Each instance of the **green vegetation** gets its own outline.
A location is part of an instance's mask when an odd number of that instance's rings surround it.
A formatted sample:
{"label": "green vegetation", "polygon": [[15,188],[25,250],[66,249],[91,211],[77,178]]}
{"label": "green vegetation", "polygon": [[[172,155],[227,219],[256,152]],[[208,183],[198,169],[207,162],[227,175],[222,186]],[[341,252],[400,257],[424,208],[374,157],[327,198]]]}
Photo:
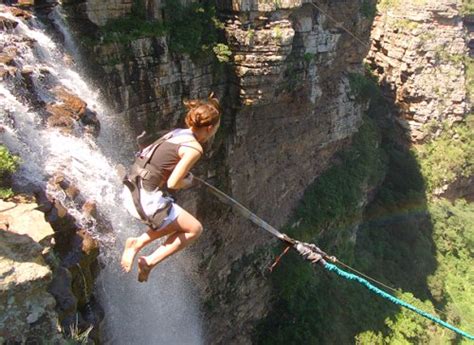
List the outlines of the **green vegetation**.
{"label": "green vegetation", "polygon": [[219,62],[229,62],[231,57],[232,53],[227,45],[221,43],[217,43],[213,48],[214,53],[216,56]]}
{"label": "green vegetation", "polygon": [[471,102],[474,101],[474,59],[469,57],[467,57],[464,62],[465,63],[466,73],[466,86],[469,98]]}
{"label": "green vegetation", "polygon": [[377,8],[383,11],[385,11],[389,9],[396,9],[402,4],[402,0],[379,0],[377,6]]}
{"label": "green vegetation", "polygon": [[[378,3],[377,8],[382,11],[386,11],[390,9],[394,10],[403,9],[402,5],[407,5],[407,1],[403,0],[378,0]],[[421,6],[422,6],[429,2],[429,0],[411,0],[408,2],[410,5]]]}
{"label": "green vegetation", "polygon": [[99,30],[102,40],[107,43],[115,42],[125,44],[140,38],[169,36],[169,47],[172,52],[189,54],[193,59],[203,54],[214,53],[220,62],[228,62],[231,54],[228,46],[218,42],[218,31],[223,29],[223,24],[217,18],[215,7],[209,1],[201,2],[193,2],[185,6],[176,1],[167,0],[164,10],[164,21],[150,20],[146,18],[145,8],[142,0],[136,0],[130,15],[111,20]]}
{"label": "green vegetation", "polygon": [[125,44],[139,38],[162,36],[165,34],[165,27],[162,22],[146,20],[145,6],[142,0],[136,0],[132,8],[130,15],[118,18],[108,21],[108,23],[100,29],[101,36],[104,42],[107,43],[115,42]]}
{"label": "green vegetation", "polygon": [[247,37],[249,41],[252,41],[253,37],[254,39],[255,34],[255,30],[253,29],[249,29],[247,32]]}
{"label": "green vegetation", "polygon": [[[472,333],[473,329],[474,270],[472,263],[474,256],[474,207],[461,199],[454,203],[428,198],[427,193],[436,184],[434,176],[441,176],[445,165],[457,170],[459,162],[469,162],[463,166],[464,174],[472,174],[472,127],[468,124],[451,128],[460,152],[448,151],[448,140],[442,136],[431,145],[438,145],[441,154],[427,144],[416,155],[400,143],[402,137],[387,124],[388,105],[371,77],[353,74],[349,78],[353,96],[360,102],[369,102],[368,116],[353,140],[353,146],[338,155],[338,162],[319,177],[307,190],[289,225],[283,231],[296,238],[315,243],[330,254],[383,283],[396,288],[396,295],[422,309]],[[349,343],[368,344],[459,343],[463,341],[453,333],[439,327],[408,310],[399,308],[372,294],[362,287],[326,273],[318,266],[314,269],[295,254],[289,253],[271,276],[274,291],[273,308],[266,319],[258,325],[254,340],[258,344],[284,344],[289,343],[320,344]],[[362,202],[369,189],[377,192],[364,210]],[[441,162],[441,156],[448,162]]]}
{"label": "green vegetation", "polygon": [[466,122],[460,125],[455,125],[450,128],[444,128],[440,136],[423,145],[420,146],[414,150],[420,163],[422,173],[426,180],[427,187],[430,193],[435,189],[447,184],[454,182],[459,177],[468,177],[474,175],[474,117],[472,114]]}
{"label": "green vegetation", "polygon": [[378,87],[375,81],[372,77],[368,78],[362,74],[356,73],[350,73],[348,77],[351,91],[351,94],[355,97],[357,102],[364,103],[370,101],[376,97],[377,97],[376,102],[385,102],[381,98],[382,96]]}
{"label": "green vegetation", "polygon": [[429,208],[434,224],[433,238],[437,246],[436,258],[438,263],[437,271],[430,277],[429,282],[432,294],[436,301],[441,304],[446,303],[445,307],[447,319],[457,324],[466,331],[472,334],[474,333],[474,307],[472,303],[474,296],[474,269],[472,264],[474,257],[474,205],[460,198],[454,204],[442,199],[431,203]]}
{"label": "green vegetation", "polygon": [[273,35],[277,40],[281,40],[283,36],[283,32],[281,27],[279,25],[275,25],[277,26],[274,26],[272,30],[273,30]]}
{"label": "green vegetation", "polygon": [[366,18],[373,20],[376,14],[376,5],[374,1],[372,0],[363,0],[361,4],[360,11],[361,14]]}
{"label": "green vegetation", "polygon": [[[385,158],[379,147],[380,136],[373,121],[367,118],[354,138],[352,146],[339,155],[340,164],[333,166],[308,188],[300,205],[295,212],[293,223],[298,225],[285,227],[284,232],[300,240],[318,243],[331,253],[337,252],[340,257],[349,260],[353,254],[354,244],[350,239],[353,234],[353,227],[361,220],[360,205],[364,197],[364,188],[378,183],[383,177]],[[333,330],[333,325],[329,326],[324,320],[323,312],[331,307],[330,298],[323,289],[328,282],[326,276],[321,276],[321,272],[314,272],[312,267],[293,254],[289,254],[271,276],[276,295],[274,309],[267,319],[260,324],[256,336],[256,342],[260,344],[276,344],[291,343],[320,344],[322,333],[328,333],[324,329],[325,325]],[[333,286],[334,290],[345,289],[347,284],[340,281],[342,285]]]}
{"label": "green vegetation", "polygon": [[0,144],[0,198],[3,199],[13,196],[13,192],[10,186],[10,179],[11,175],[15,172],[18,167],[19,163],[19,157],[11,154],[6,146]]}
{"label": "green vegetation", "polygon": [[169,1],[166,1],[165,11],[166,15],[165,21],[168,27],[170,39],[169,44],[172,51],[179,53],[186,53],[194,56],[202,52],[209,52],[217,41],[217,29],[222,28],[222,24],[217,20],[215,8],[208,3],[200,3],[194,2],[187,6],[184,6],[177,1]]}
{"label": "green vegetation", "polygon": [[306,62],[309,63],[315,58],[315,54],[314,53],[310,53],[308,52],[304,54],[303,57]]}
{"label": "green vegetation", "polygon": [[474,13],[474,0],[463,0],[462,8],[461,12],[465,15],[473,15]]}
{"label": "green vegetation", "polygon": [[392,23],[392,27],[397,29],[406,31],[413,30],[419,27],[420,25],[418,22],[402,18],[404,19],[400,19],[396,20]]}

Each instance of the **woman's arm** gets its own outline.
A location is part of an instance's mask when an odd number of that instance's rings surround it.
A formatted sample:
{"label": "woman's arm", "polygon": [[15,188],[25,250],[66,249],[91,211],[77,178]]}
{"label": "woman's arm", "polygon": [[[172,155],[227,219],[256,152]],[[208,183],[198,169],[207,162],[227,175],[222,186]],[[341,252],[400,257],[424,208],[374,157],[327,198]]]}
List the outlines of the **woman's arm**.
{"label": "woman's arm", "polygon": [[180,189],[185,188],[190,186],[188,181],[185,178],[189,171],[199,159],[202,154],[195,149],[188,147],[181,146],[180,150],[183,154],[180,160],[174,169],[169,178],[167,182],[167,187],[170,189]]}

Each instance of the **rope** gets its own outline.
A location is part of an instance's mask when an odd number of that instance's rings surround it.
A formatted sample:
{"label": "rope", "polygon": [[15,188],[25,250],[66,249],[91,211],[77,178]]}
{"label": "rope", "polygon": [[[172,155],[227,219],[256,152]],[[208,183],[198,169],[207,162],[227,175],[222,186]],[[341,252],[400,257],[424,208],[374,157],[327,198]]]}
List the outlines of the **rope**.
{"label": "rope", "polygon": [[[336,258],[335,262],[354,272],[363,277],[389,290],[395,292],[393,293],[397,293],[400,291],[379,281],[359,271],[344,263]],[[447,315],[447,312],[439,309],[438,308],[434,308],[434,310],[440,314]]]}
{"label": "rope", "polygon": [[234,199],[229,196],[210,184],[198,177],[194,176],[194,179],[205,185],[215,195],[224,203],[232,207],[240,213],[244,217],[265,230],[269,232],[278,238],[293,245],[294,241],[290,239],[287,235],[283,234],[262,219],[257,216],[241,204]]}
{"label": "rope", "polygon": [[354,272],[362,276],[367,279],[372,281],[387,289],[392,291],[396,293],[399,292],[394,288],[389,286],[359,271],[353,268],[337,259],[336,262],[341,265]]}
{"label": "rope", "polygon": [[[469,339],[474,340],[474,336],[467,333],[432,315],[419,309],[412,305],[380,289],[373,285],[367,280],[354,274],[345,271],[332,264],[328,263],[325,259],[342,264],[350,269],[355,270],[337,260],[337,258],[328,255],[314,244],[306,243],[295,240],[280,232],[276,229],[257,216],[245,207],[229,196],[215,187],[200,178],[194,176],[194,179],[203,184],[224,203],[234,208],[242,215],[253,222],[260,227],[269,232],[281,240],[292,245],[292,247],[306,259],[312,263],[320,263],[326,270],[334,272],[345,279],[355,281],[364,286],[370,291],[388,300],[393,303],[404,307],[416,313]],[[366,276],[367,278],[384,286],[384,284],[379,282],[372,278]],[[387,286],[388,289],[393,289]]]}
{"label": "rope", "polygon": [[394,296],[389,294],[373,285],[367,280],[356,275],[345,271],[339,268],[333,264],[327,263],[323,267],[329,271],[335,272],[338,275],[346,279],[355,281],[364,286],[369,290],[374,293],[384,298],[397,305],[399,305],[411,310],[416,313],[430,320],[455,332],[460,335],[472,340],[474,340],[474,336],[467,333],[434,316],[428,313],[423,311],[412,305]]}
{"label": "rope", "polygon": [[310,2],[310,4],[311,4],[316,8],[330,19],[339,27],[345,31],[356,40],[360,43],[366,48],[370,48],[370,45],[364,42],[349,30],[344,27],[341,23],[337,21],[319,6],[315,4],[318,3],[314,0],[313,1],[315,2]]}

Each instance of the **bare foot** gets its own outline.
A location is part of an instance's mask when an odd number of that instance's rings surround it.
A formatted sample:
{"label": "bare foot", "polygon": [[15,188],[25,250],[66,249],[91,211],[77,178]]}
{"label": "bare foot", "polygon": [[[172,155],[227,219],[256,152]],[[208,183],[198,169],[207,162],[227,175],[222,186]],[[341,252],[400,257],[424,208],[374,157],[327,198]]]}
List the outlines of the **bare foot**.
{"label": "bare foot", "polygon": [[131,237],[127,239],[125,243],[125,247],[122,255],[121,264],[123,271],[128,272],[130,272],[132,264],[136,254],[137,254],[138,250],[136,247],[136,242],[137,242],[136,238]]}
{"label": "bare foot", "polygon": [[152,267],[148,265],[145,258],[144,257],[140,257],[138,260],[138,281],[141,282],[146,282],[152,269]]}

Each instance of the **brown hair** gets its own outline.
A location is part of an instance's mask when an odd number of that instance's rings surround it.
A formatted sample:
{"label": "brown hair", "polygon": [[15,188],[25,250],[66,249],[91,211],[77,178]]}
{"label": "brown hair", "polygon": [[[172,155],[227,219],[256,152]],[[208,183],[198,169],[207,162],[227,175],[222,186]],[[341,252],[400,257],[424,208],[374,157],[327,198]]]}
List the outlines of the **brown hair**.
{"label": "brown hair", "polygon": [[189,100],[183,102],[188,110],[187,114],[185,118],[185,122],[188,127],[197,128],[205,127],[211,125],[215,125],[219,122],[221,113],[221,108],[218,100],[212,92],[206,101],[196,100]]}

